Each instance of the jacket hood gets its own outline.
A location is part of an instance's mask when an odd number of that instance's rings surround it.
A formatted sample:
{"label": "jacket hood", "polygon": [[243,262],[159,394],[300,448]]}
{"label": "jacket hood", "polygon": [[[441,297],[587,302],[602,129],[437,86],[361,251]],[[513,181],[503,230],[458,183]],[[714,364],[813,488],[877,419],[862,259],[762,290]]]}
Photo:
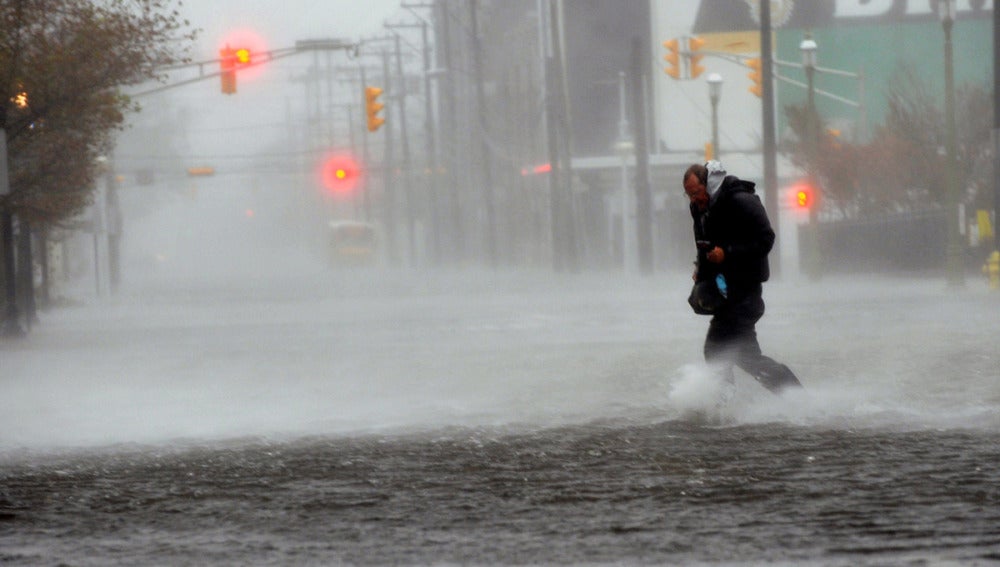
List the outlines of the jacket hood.
{"label": "jacket hood", "polygon": [[708,171],[706,186],[710,201],[714,201],[718,195],[721,186],[726,176],[726,171],[720,162],[716,160],[707,161],[705,166]]}
{"label": "jacket hood", "polygon": [[726,171],[720,162],[713,160],[705,163],[708,174],[707,178],[706,189],[709,195],[709,207],[713,206],[721,197],[737,192],[742,192],[755,193],[755,183],[740,179],[734,176],[728,176]]}

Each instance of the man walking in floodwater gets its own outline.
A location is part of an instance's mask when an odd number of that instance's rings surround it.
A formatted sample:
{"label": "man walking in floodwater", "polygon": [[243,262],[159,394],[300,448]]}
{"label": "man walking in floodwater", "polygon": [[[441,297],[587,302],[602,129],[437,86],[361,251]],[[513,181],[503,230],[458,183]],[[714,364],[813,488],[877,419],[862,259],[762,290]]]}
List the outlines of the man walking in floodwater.
{"label": "man walking in floodwater", "polygon": [[707,362],[722,365],[728,382],[733,382],[733,364],[737,365],[755,378],[768,390],[777,393],[788,387],[801,387],[800,382],[788,367],[762,354],[756,335],[755,324],[764,315],[765,307],[762,297],[762,283],[769,279],[768,255],[774,243],[775,235],[753,183],[728,175],[719,161],[710,161],[704,165],[692,164],[682,177],[684,190],[689,199],[697,248],[697,261],[694,275],[695,285],[690,301],[696,312],[712,316],[704,347],[704,355]]}

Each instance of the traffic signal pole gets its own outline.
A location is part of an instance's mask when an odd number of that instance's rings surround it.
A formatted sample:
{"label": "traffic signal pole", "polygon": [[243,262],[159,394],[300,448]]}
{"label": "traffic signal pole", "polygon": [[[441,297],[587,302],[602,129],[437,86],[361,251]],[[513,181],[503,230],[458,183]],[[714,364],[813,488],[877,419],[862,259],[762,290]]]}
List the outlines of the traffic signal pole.
{"label": "traffic signal pole", "polygon": [[[393,128],[394,120],[387,115],[385,125],[385,147],[383,163],[383,184],[384,188],[383,197],[388,260],[391,266],[397,267],[399,263],[398,240],[396,222],[396,188],[393,176],[396,167],[394,151]],[[381,52],[383,79],[386,91],[392,93],[393,89],[389,60],[389,52],[383,49]],[[387,114],[390,109],[386,108]]]}
{"label": "traffic signal pole", "polygon": [[[276,60],[310,51],[357,51],[360,46],[338,39],[323,39],[297,41],[295,47],[272,50],[253,54],[253,60],[240,64],[238,68],[247,68],[262,65]],[[210,73],[204,71],[206,66],[221,66],[224,60],[221,58],[157,68],[157,71],[170,71],[187,68],[198,67],[200,76],[164,85],[128,95],[132,98],[136,98],[165,91],[210,79],[223,76],[229,71],[225,69]]]}
{"label": "traffic signal pole", "polygon": [[[363,202],[364,217],[367,222],[372,222],[373,218],[372,210],[371,195],[372,184],[370,173],[365,178],[362,198]],[[371,128],[366,126],[362,131],[362,152],[363,160],[366,168],[370,172],[371,168],[370,149],[370,139]],[[367,83],[366,78],[366,73],[364,65],[359,64],[360,81],[360,85],[363,97],[366,96]]]}
{"label": "traffic signal pole", "polygon": [[[425,19],[414,12],[420,23],[412,24],[385,24],[387,29],[404,28],[420,28],[422,41],[421,48],[423,68],[424,106],[424,118],[427,168],[426,183],[427,197],[429,206],[428,216],[431,232],[431,242],[430,257],[432,263],[437,264],[441,262],[441,213],[439,209],[438,186],[437,180],[438,176],[437,152],[431,81],[431,67],[428,23]],[[433,8],[433,4],[407,4],[403,2],[402,7],[411,9],[416,8]]]}
{"label": "traffic signal pole", "polygon": [[1000,252],[1000,231],[997,226],[1000,221],[1000,12],[994,5],[993,16],[993,78],[994,82],[993,89],[993,151],[994,187],[994,220],[993,224],[994,250]]}
{"label": "traffic signal pole", "polygon": [[578,259],[572,196],[571,141],[572,131],[569,114],[561,30],[562,4],[556,0],[549,0],[548,19],[542,27],[544,32],[546,121],[550,169],[548,173],[550,180],[551,225],[552,233],[553,266],[556,272],[575,272],[578,268]]}
{"label": "traffic signal pole", "polygon": [[[555,25],[542,24],[543,42],[545,123],[547,148],[550,168],[548,172],[551,253],[553,268],[556,272],[564,271],[566,262],[563,243],[566,234],[562,227],[562,207],[560,178],[561,174],[560,146],[558,137],[561,124],[559,113],[560,108],[557,84],[559,69],[558,61],[553,52],[553,32]],[[550,13],[549,18],[555,17]]]}
{"label": "traffic signal pole", "polygon": [[770,257],[770,268],[772,275],[779,276],[781,271],[780,222],[780,212],[778,203],[777,155],[775,124],[775,100],[773,74],[773,54],[771,20],[771,0],[760,0],[760,30],[762,123],[763,145],[763,162],[765,193],[765,207],[773,216],[773,224],[777,253]]}
{"label": "traffic signal pole", "polygon": [[485,104],[485,96],[483,80],[482,47],[479,37],[478,22],[478,13],[479,9],[477,0],[470,0],[470,12],[471,32],[473,44],[473,60],[474,66],[476,103],[479,126],[477,136],[480,141],[480,153],[482,173],[481,179],[483,184],[482,191],[486,220],[485,237],[488,260],[491,267],[497,267],[498,261],[497,236],[491,154],[487,138],[488,131]]}
{"label": "traffic signal pole", "polygon": [[434,110],[431,83],[431,49],[429,41],[429,29],[427,21],[422,21],[421,28],[422,35],[425,100],[425,125],[427,145],[427,157],[429,174],[427,178],[428,182],[428,194],[431,209],[430,220],[432,227],[432,263],[439,264],[441,260],[441,217],[439,206],[438,162]]}
{"label": "traffic signal pole", "polygon": [[399,111],[398,118],[400,129],[400,139],[402,155],[402,185],[406,210],[406,220],[407,226],[409,262],[411,267],[415,267],[418,263],[417,258],[415,229],[415,218],[412,176],[412,167],[406,113],[406,82],[403,72],[401,47],[400,43],[401,37],[397,34],[393,34],[395,51],[397,78],[399,85],[396,98]]}
{"label": "traffic signal pole", "polygon": [[457,126],[456,116],[457,110],[456,85],[450,23],[452,17],[450,3],[446,2],[435,2],[435,12],[434,16],[437,32],[435,40],[437,59],[436,66],[444,70],[439,80],[440,102],[441,161],[444,182],[447,189],[448,211],[446,215],[448,231],[444,240],[449,243],[450,259],[458,264],[466,258],[466,235],[464,226],[461,196],[456,174]]}

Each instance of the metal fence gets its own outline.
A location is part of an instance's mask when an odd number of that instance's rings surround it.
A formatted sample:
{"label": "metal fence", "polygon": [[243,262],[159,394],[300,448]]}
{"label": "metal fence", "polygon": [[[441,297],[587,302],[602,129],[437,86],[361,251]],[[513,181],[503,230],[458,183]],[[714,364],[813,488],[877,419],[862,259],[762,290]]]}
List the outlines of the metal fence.
{"label": "metal fence", "polygon": [[[798,226],[799,243],[809,243],[814,233],[818,238],[820,254],[819,261],[823,272],[923,272],[943,268],[946,259],[947,231],[945,212],[941,210],[931,210],[887,215]],[[808,247],[800,245],[799,253],[800,263],[808,261]]]}

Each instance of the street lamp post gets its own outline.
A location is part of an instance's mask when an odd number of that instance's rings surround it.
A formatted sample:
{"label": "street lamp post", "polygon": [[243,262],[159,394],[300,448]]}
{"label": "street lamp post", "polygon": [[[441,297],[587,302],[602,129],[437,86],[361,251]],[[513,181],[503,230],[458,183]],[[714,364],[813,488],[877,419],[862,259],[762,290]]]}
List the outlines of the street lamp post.
{"label": "street lamp post", "polygon": [[629,126],[627,118],[626,103],[625,72],[619,72],[619,81],[620,110],[619,133],[619,138],[615,145],[615,150],[621,158],[621,187],[622,199],[621,203],[622,211],[622,254],[623,272],[632,273],[635,262],[632,253],[634,247],[632,243],[633,232],[630,222],[633,212],[630,206],[631,201],[629,192],[628,173],[628,160],[634,151],[634,145],[628,134]]}
{"label": "street lamp post", "polygon": [[[808,37],[800,43],[803,66],[807,80],[807,91],[808,95],[807,104],[806,139],[810,170],[814,169],[813,161],[816,157],[818,143],[817,112],[815,102],[815,91],[814,78],[817,65],[817,56],[818,44],[812,39]],[[810,223],[814,224],[818,214],[817,207],[810,206]],[[813,177],[813,171],[809,171],[810,177]]]}
{"label": "street lamp post", "polygon": [[816,115],[814,78],[817,65],[817,54],[818,44],[812,39],[808,37],[800,43],[800,49],[802,56],[802,62],[807,80],[807,91],[808,95],[807,104],[806,138],[807,149],[810,160],[815,157],[816,143],[815,113]]}
{"label": "street lamp post", "polygon": [[956,11],[956,0],[937,0],[937,11],[942,23],[944,35],[946,140],[946,154],[945,180],[946,196],[947,256],[946,265],[948,286],[959,287],[964,285],[964,271],[960,236],[958,171],[956,165],[956,144],[955,100],[952,34]]}
{"label": "street lamp post", "polygon": [[[799,47],[802,57],[802,64],[807,80],[807,106],[805,144],[807,153],[808,175],[811,184],[814,188],[814,197],[816,194],[816,181],[814,173],[818,146],[817,112],[815,104],[815,91],[814,78],[817,65],[817,58],[818,44],[808,35],[801,42]],[[820,272],[820,258],[818,226],[818,207],[815,201],[809,204],[809,241],[807,247],[807,271],[813,279],[818,279]]]}
{"label": "street lamp post", "polygon": [[712,157],[717,160],[720,160],[721,153],[719,148],[718,125],[718,104],[720,99],[723,80],[722,76],[717,73],[711,73],[706,79],[709,86],[709,95],[712,108]]}

